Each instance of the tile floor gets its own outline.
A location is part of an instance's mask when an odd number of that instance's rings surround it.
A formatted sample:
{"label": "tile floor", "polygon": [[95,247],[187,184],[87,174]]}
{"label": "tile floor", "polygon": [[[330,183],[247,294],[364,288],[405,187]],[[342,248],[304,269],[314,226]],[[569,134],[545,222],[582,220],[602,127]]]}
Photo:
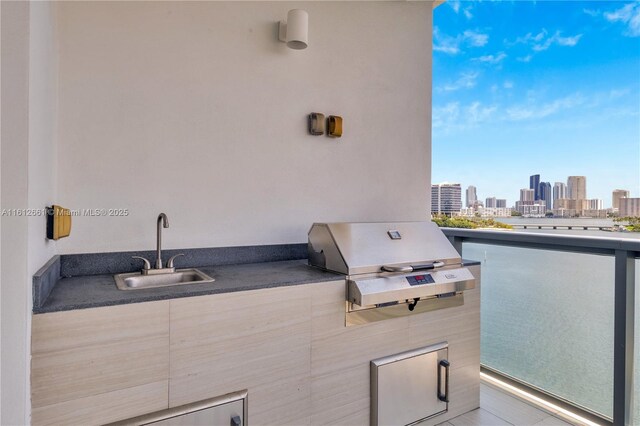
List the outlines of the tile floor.
{"label": "tile floor", "polygon": [[505,425],[526,426],[570,426],[572,424],[555,416],[551,413],[538,408],[516,397],[510,395],[486,383],[482,383],[480,395],[480,408],[445,422],[437,426],[501,426]]}

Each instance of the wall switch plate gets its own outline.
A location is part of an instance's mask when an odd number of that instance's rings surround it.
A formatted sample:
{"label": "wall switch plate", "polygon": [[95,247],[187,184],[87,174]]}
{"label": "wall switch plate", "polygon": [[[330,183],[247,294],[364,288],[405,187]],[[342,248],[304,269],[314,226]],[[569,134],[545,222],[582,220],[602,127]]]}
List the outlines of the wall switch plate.
{"label": "wall switch plate", "polygon": [[71,210],[55,205],[50,206],[52,207],[47,207],[47,217],[46,236],[48,239],[55,240],[69,236],[71,228]]}
{"label": "wall switch plate", "polygon": [[343,121],[342,117],[330,115],[327,120],[328,132],[328,136],[338,138],[342,136],[343,126]]}
{"label": "wall switch plate", "polygon": [[321,113],[316,113],[314,112],[309,114],[308,119],[308,130],[311,135],[323,135],[325,132],[325,116]]}

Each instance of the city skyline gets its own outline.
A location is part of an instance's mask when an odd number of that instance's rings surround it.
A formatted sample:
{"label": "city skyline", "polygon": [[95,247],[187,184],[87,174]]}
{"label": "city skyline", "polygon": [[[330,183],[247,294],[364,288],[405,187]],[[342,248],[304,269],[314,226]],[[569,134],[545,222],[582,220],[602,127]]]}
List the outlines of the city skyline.
{"label": "city skyline", "polygon": [[640,217],[640,197],[630,197],[629,191],[620,188],[612,190],[611,205],[605,206],[603,198],[588,198],[587,183],[587,176],[568,176],[566,182],[555,182],[553,186],[548,182],[541,181],[539,174],[529,175],[529,187],[521,188],[519,196],[513,205],[507,205],[507,200],[491,196],[487,197],[484,202],[479,199],[476,186],[470,184],[464,191],[466,202],[462,202],[463,187],[461,183],[453,182],[431,183],[431,214],[454,216],[491,218],[510,217],[514,215],[538,218],[548,217],[561,218],[569,217],[594,218],[625,217]]}
{"label": "city skyline", "polygon": [[[609,192],[609,196],[604,198],[591,196],[588,184],[589,180],[588,176],[576,176],[574,175],[566,176],[564,180],[551,180],[545,181],[540,174],[532,174],[526,176],[530,184],[520,186],[517,193],[512,197],[506,197],[495,193],[495,191],[489,190],[483,192],[483,189],[473,183],[468,183],[452,180],[446,180],[442,182],[432,182],[432,186],[446,184],[453,184],[460,185],[461,190],[465,192],[465,200],[464,205],[469,208],[469,189],[473,187],[474,201],[482,201],[488,198],[505,199],[507,207],[514,207],[516,201],[521,200],[523,190],[532,190],[531,201],[540,200],[539,196],[535,195],[536,191],[531,187],[532,177],[538,176],[538,184],[550,183],[549,193],[552,200],[556,198],[571,198],[571,194],[569,194],[569,184],[570,178],[585,178],[587,182],[583,182],[585,194],[581,194],[574,196],[578,199],[583,199],[592,200],[596,199],[601,200],[603,204],[603,208],[609,208],[616,207],[616,203],[615,194],[620,191],[625,193],[627,198],[635,198],[627,188],[618,187],[612,188]],[[558,197],[554,196],[555,191],[559,191]],[[556,184],[562,184],[556,188]]]}
{"label": "city skyline", "polygon": [[640,4],[631,2],[469,2],[449,1],[434,11],[432,182],[452,181],[477,187],[478,200],[487,197],[506,198],[511,206],[518,198],[519,190],[528,187],[529,175],[540,174],[540,182],[566,182],[566,177],[572,175],[587,176],[589,180],[588,197],[601,199],[610,207],[613,189],[627,189],[632,197],[640,197],[640,34]]}

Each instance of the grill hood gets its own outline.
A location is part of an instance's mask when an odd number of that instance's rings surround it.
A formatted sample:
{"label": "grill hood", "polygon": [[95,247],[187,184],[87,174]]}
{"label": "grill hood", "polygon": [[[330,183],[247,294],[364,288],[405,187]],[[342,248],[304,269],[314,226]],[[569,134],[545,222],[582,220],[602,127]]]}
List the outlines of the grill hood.
{"label": "grill hood", "polygon": [[309,265],[351,276],[355,275],[381,272],[383,266],[405,266],[418,265],[442,261],[446,265],[461,264],[461,257],[440,229],[432,222],[346,223],[314,223],[308,234]]}

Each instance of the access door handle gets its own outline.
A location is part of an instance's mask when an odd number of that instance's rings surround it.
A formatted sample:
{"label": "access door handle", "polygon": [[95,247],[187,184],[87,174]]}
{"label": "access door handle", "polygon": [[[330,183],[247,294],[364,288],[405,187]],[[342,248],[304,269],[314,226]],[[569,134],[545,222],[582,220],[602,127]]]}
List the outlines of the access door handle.
{"label": "access door handle", "polygon": [[[450,363],[446,360],[440,360],[438,365],[437,382],[437,392],[439,400],[448,403],[449,401],[449,379]],[[443,378],[442,372],[444,369],[444,394],[441,391],[443,384]]]}

